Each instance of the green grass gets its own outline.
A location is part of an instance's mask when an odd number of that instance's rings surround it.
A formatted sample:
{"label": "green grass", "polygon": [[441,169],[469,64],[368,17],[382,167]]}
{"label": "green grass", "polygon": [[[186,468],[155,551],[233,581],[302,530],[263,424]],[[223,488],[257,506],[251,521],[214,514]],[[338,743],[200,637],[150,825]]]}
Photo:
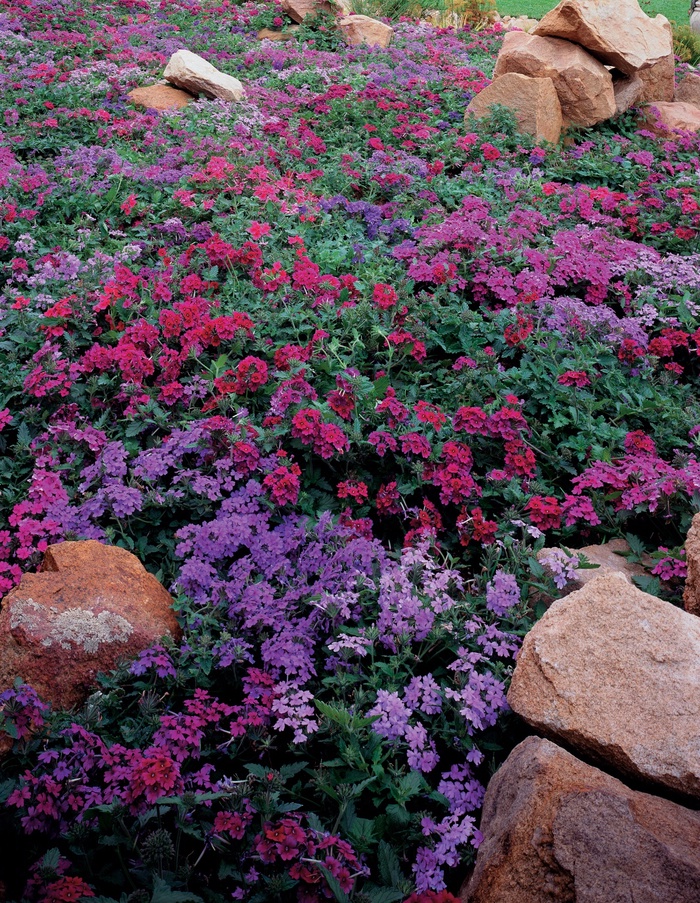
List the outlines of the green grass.
{"label": "green grass", "polygon": [[[496,4],[500,15],[527,15],[539,19],[556,5],[555,0],[497,0]],[[680,24],[688,24],[690,2],[686,0],[642,0],[640,5],[649,15],[654,16],[658,13],[663,13],[667,18]]]}

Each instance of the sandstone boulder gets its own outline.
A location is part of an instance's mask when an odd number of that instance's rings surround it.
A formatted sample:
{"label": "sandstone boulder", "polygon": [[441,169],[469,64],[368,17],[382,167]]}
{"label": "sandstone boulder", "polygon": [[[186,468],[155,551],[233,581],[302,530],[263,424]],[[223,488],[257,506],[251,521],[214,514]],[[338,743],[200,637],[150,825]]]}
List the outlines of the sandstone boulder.
{"label": "sandstone boulder", "polygon": [[545,140],[555,144],[559,139],[562,126],[562,116],[561,107],[552,79],[548,78],[533,78],[517,73],[506,73],[496,79],[473,98],[467,108],[465,120],[471,115],[480,118],[488,115],[493,105],[502,105],[511,110],[517,119],[519,130],[523,133],[531,135],[538,140]]}
{"label": "sandstone boulder", "polygon": [[683,77],[676,90],[674,99],[678,102],[691,104],[700,108],[700,74],[694,72],[690,72]]}
{"label": "sandstone boulder", "polygon": [[349,15],[338,18],[337,25],[346,42],[350,45],[357,45],[364,44],[372,46],[388,47],[393,37],[393,28],[380,21],[364,15]]}
{"label": "sandstone boulder", "polygon": [[562,38],[579,44],[603,62],[615,67],[625,74],[631,74],[655,64],[668,56],[672,49],[666,28],[668,21],[664,16],[658,15],[652,20],[644,13],[636,0],[563,0],[555,8],[545,15],[533,32],[537,35]]}
{"label": "sandstone boulder", "polygon": [[644,89],[639,102],[652,102],[656,101],[669,102],[674,101],[675,87],[675,56],[673,50],[673,33],[670,23],[666,21],[664,25],[668,43],[668,53],[662,60],[647,68],[640,70],[638,74],[644,84]]}
{"label": "sandstone boulder", "polygon": [[295,23],[301,23],[306,16],[316,14],[321,11],[330,14],[340,13],[344,15],[350,13],[350,8],[344,0],[335,0],[335,2],[329,2],[329,0],[281,0],[281,8]]}
{"label": "sandstone boulder", "polygon": [[168,85],[156,84],[133,89],[126,96],[137,106],[162,111],[181,109],[195,99],[191,94]]}
{"label": "sandstone boulder", "polygon": [[579,46],[556,38],[539,37],[519,31],[513,31],[506,35],[497,59],[494,75],[494,79],[510,71],[531,77],[552,79],[560,103],[563,118],[569,122],[582,126],[590,126],[610,118],[616,111],[612,77],[603,65]]}
{"label": "sandstone boulder", "polygon": [[610,572],[591,580],[583,589],[555,602],[528,634],[520,651],[508,698],[511,708],[540,732],[628,776],[700,799],[700,620],[687,613],[632,586],[624,575]]}
{"label": "sandstone boulder", "polygon": [[531,737],[516,747],[488,786],[480,826],[485,837],[478,851],[475,869],[460,898],[467,903],[669,903],[692,903],[700,899],[700,813],[649,794],[632,791],[618,780],[585,763],[549,741]]}
{"label": "sandstone boulder", "polygon": [[687,576],[683,598],[686,611],[694,615],[700,616],[700,514],[695,514],[686,539],[685,547],[687,567]]}
{"label": "sandstone boulder", "polygon": [[211,99],[215,98],[226,101],[236,102],[241,100],[245,93],[244,89],[240,81],[232,76],[221,72],[205,59],[187,50],[179,50],[172,55],[164,72],[165,79],[172,84],[193,94],[202,94]]}
{"label": "sandstone boulder", "polygon": [[20,677],[56,708],[69,708],[83,702],[93,687],[96,674],[113,669],[119,659],[133,657],[165,635],[179,640],[180,630],[172,608],[172,598],[154,576],[148,573],[135,556],[123,549],[92,541],[62,543],[48,547],[40,573],[23,575],[20,584],[4,598],[0,612],[0,691],[7,689]]}
{"label": "sandstone boulder", "polygon": [[675,131],[692,132],[700,132],[700,108],[692,104],[683,102],[671,102],[665,103],[659,102],[651,105],[646,115],[646,127],[651,131],[660,135]]}
{"label": "sandstone boulder", "polygon": [[616,108],[616,114],[620,115],[639,102],[644,90],[645,85],[638,73],[631,76],[622,76],[613,78],[613,86]]}
{"label": "sandstone boulder", "polygon": [[675,56],[671,54],[659,62],[645,70],[640,70],[637,74],[644,84],[644,89],[640,98],[640,102],[673,102],[675,93]]}

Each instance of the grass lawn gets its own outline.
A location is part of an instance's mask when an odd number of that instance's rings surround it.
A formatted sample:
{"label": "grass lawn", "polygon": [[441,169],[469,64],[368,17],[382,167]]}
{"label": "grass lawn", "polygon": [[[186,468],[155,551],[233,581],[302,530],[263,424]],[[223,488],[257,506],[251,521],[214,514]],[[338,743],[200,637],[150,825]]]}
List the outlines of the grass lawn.
{"label": "grass lawn", "polygon": [[[528,15],[536,18],[540,18],[557,4],[551,0],[497,0],[498,11],[503,15]],[[687,24],[690,3],[685,0],[649,0],[641,3],[643,9],[652,16],[661,13],[680,24]]]}

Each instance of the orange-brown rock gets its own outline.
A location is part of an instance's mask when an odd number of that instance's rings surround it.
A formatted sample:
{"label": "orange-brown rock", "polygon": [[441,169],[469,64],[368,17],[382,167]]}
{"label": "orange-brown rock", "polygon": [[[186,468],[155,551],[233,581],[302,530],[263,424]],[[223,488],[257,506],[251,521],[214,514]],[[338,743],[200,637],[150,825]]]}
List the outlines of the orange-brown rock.
{"label": "orange-brown rock", "polygon": [[513,72],[537,78],[551,78],[560,103],[563,118],[569,122],[582,126],[590,126],[610,118],[616,111],[612,77],[606,67],[579,46],[556,38],[539,37],[519,31],[512,31],[506,35],[499,53],[494,72],[494,79],[506,73]]}
{"label": "orange-brown rock", "polygon": [[192,95],[182,90],[164,84],[155,84],[134,89],[126,95],[135,105],[154,110],[163,111],[183,108],[195,99]]}
{"label": "orange-brown rock", "polygon": [[4,598],[0,612],[0,691],[11,687],[18,676],[32,686],[42,698],[58,708],[69,708],[84,701],[94,684],[97,673],[111,670],[120,659],[133,657],[163,636],[180,637],[180,631],[169,594],[153,575],[149,574],[135,556],[123,549],[92,541],[62,543],[48,547],[40,573],[23,575],[20,584]]}
{"label": "orange-brown rock", "polygon": [[338,0],[338,2],[329,2],[329,0],[281,0],[281,8],[295,23],[301,23],[307,15],[314,15],[320,12],[331,14],[339,13],[346,14],[350,11],[344,0]]}
{"label": "orange-brown rock", "polygon": [[372,46],[388,47],[393,37],[393,28],[380,21],[364,15],[349,15],[338,18],[337,26],[345,41],[350,45],[357,45],[364,44]]}
{"label": "orange-brown rock", "polygon": [[700,132],[700,108],[691,103],[681,102],[660,102],[650,105],[646,114],[646,127],[651,131],[662,136],[673,131],[693,132]]}
{"label": "orange-brown rock", "polygon": [[583,589],[555,602],[527,635],[520,651],[508,696],[510,707],[536,730],[625,775],[700,799],[700,619],[636,588],[622,574],[608,573],[591,580]]}
{"label": "orange-brown rock", "polygon": [[694,615],[700,616],[700,514],[695,514],[685,544],[685,548],[687,567],[687,577],[683,597],[685,610]]}
{"label": "orange-brown rock", "polygon": [[675,100],[679,102],[689,103],[700,108],[700,75],[696,73],[688,73],[683,78],[678,85],[675,94]]}
{"label": "orange-brown rock", "polygon": [[292,40],[294,39],[294,34],[290,31],[283,31],[264,28],[257,32],[257,38],[259,41],[268,40],[275,42],[282,42]]}
{"label": "orange-brown rock", "polygon": [[625,112],[639,102],[644,90],[644,83],[637,72],[637,74],[630,76],[613,77],[613,86],[616,108],[616,114],[619,115]]}
{"label": "orange-brown rock", "polygon": [[636,0],[563,0],[555,8],[545,15],[533,32],[537,35],[562,38],[581,45],[604,63],[613,66],[625,74],[631,74],[659,62],[671,52],[667,29],[668,21],[662,14],[651,19],[644,13]]}
{"label": "orange-brown rock", "polygon": [[494,105],[502,105],[511,110],[516,118],[519,130],[523,133],[531,135],[537,139],[556,143],[559,139],[562,127],[562,116],[561,107],[552,79],[548,78],[533,78],[515,73],[506,73],[493,81],[470,101],[465,116],[465,123],[470,115],[480,118],[488,115]]}
{"label": "orange-brown rock", "polygon": [[700,899],[700,814],[663,798],[631,790],[618,780],[589,765],[547,740],[531,737],[516,747],[488,786],[480,824],[484,839],[478,850],[475,869],[460,898],[465,903],[671,903],[694,903]]}

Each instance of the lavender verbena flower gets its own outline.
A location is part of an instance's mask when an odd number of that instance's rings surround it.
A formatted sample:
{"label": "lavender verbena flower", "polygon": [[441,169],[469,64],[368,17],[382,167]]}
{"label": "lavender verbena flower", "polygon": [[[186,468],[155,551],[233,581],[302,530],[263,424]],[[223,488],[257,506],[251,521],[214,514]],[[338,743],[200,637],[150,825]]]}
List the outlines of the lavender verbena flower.
{"label": "lavender verbena flower", "polygon": [[459,815],[477,810],[481,807],[485,793],[485,788],[480,782],[473,778],[470,767],[466,764],[456,764],[451,767],[450,771],[442,773],[442,778],[438,786],[438,792],[448,799],[450,814]]}
{"label": "lavender verbena flower", "polygon": [[404,700],[412,710],[419,710],[427,715],[433,715],[439,713],[442,707],[442,696],[440,688],[431,674],[425,676],[412,678],[404,691]]}
{"label": "lavender verbena flower", "polygon": [[445,888],[444,873],[442,866],[455,867],[460,863],[462,847],[469,842],[476,847],[482,837],[475,827],[475,820],[470,815],[448,815],[438,823],[426,815],[421,822],[422,832],[426,837],[437,836],[432,850],[425,847],[419,848],[413,868],[417,889],[422,892],[429,890],[439,891]]}
{"label": "lavender verbena flower", "polygon": [[434,742],[428,735],[426,728],[422,724],[412,725],[407,726],[405,732],[405,739],[408,744],[407,759],[409,765],[412,769],[426,773],[432,771],[437,765],[439,761],[439,756],[436,751]]}
{"label": "lavender verbena flower", "polygon": [[518,604],[520,600],[520,592],[515,577],[499,569],[487,585],[486,592],[486,605],[488,609],[500,616],[504,615],[508,610]]}
{"label": "lavender verbena flower", "polygon": [[130,673],[136,676],[140,676],[151,670],[155,670],[158,677],[165,678],[175,678],[177,673],[171,657],[162,645],[158,643],[140,652],[136,660],[131,663],[130,669]]}
{"label": "lavender verbena flower", "polygon": [[297,744],[305,741],[310,734],[318,730],[318,724],[315,718],[315,709],[309,704],[314,699],[313,694],[308,691],[300,689],[291,682],[279,682],[275,688],[281,695],[273,700],[272,707],[272,712],[278,717],[273,726],[275,730],[282,731],[288,727],[294,731],[293,743]]}
{"label": "lavender verbena flower", "polygon": [[363,657],[367,655],[372,645],[372,641],[365,637],[359,636],[354,636],[343,634],[328,644],[328,649],[333,652],[340,652],[344,658],[348,659],[352,657]]}
{"label": "lavender verbena flower", "polygon": [[377,698],[375,704],[367,713],[368,717],[379,716],[372,728],[377,734],[390,740],[402,739],[405,735],[411,713],[411,711],[399,697],[397,693],[379,689],[377,693]]}
{"label": "lavender verbena flower", "polygon": [[564,589],[567,583],[576,580],[576,569],[579,565],[579,559],[575,554],[571,555],[566,553],[563,549],[553,548],[542,552],[539,556],[539,562],[550,571],[553,580],[558,589]]}

